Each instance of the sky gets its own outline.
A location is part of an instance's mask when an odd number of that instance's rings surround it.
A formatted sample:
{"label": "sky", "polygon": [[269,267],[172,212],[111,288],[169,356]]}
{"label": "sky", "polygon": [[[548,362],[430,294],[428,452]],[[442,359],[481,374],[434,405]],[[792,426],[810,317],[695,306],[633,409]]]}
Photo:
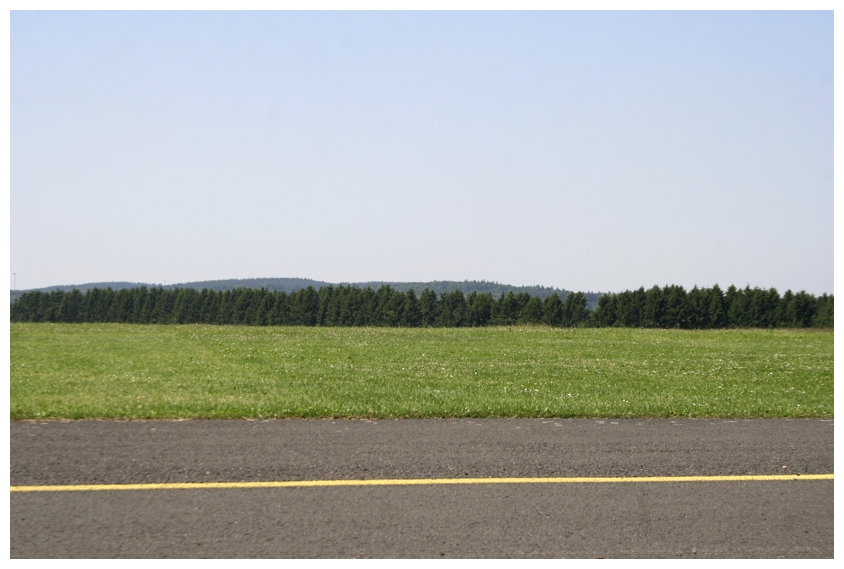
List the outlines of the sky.
{"label": "sky", "polygon": [[610,292],[657,285],[766,287],[833,293],[833,12],[17,12],[10,13],[10,261],[18,289],[108,281],[170,283],[231,278],[298,277],[334,282],[476,280]]}

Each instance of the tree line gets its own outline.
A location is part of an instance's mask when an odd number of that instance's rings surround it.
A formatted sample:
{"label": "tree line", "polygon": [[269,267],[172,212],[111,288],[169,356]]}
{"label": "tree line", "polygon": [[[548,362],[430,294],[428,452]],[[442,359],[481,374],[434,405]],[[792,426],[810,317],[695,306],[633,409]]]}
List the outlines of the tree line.
{"label": "tree line", "polygon": [[833,327],[833,295],[817,297],[804,292],[779,294],[775,289],[729,287],[725,292],[718,287],[685,289],[678,285],[600,295],[596,310],[587,309],[587,296],[581,292],[567,294],[563,299],[556,292],[543,299],[526,293],[494,294],[473,292],[465,296],[460,290],[438,293],[426,288],[418,296],[412,288],[403,293],[385,285],[376,289],[328,285],[317,290],[311,286],[292,292],[245,288],[222,291],[189,288],[173,289],[139,287],[119,290],[93,288],[83,293],[78,290],[45,292],[31,291],[20,296],[11,307],[11,322],[75,322],[161,324],[206,324],[272,326],[294,325],[319,326],[466,327],[525,324],[543,324],[558,327],[640,327],[696,329],[741,327]]}
{"label": "tree line", "polygon": [[794,293],[788,289],[781,297],[776,289],[745,288],[741,290],[732,285],[724,292],[717,284],[711,288],[694,288],[688,292],[676,285],[601,295],[598,301],[598,306],[590,316],[593,326],[606,326],[696,329],[750,327],[757,328],[810,328],[834,328],[834,299],[832,295],[813,296],[803,291]]}

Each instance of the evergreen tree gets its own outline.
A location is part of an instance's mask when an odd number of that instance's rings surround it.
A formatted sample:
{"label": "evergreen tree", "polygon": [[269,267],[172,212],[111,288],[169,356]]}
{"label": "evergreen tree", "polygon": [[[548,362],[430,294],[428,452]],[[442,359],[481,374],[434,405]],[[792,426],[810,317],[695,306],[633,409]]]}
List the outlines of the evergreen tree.
{"label": "evergreen tree", "polygon": [[665,328],[684,328],[688,327],[687,317],[686,294],[682,286],[668,286],[663,289],[663,294],[665,298]]}
{"label": "evergreen tree", "polygon": [[[631,291],[625,291],[615,295],[615,301],[614,305],[615,319],[614,326],[625,327],[633,327],[637,326],[640,320],[638,306],[636,305],[634,296]],[[570,320],[570,316],[566,311],[564,302],[564,326],[572,326]]]}
{"label": "evergreen tree", "polygon": [[485,326],[492,321],[494,301],[491,293],[478,293],[473,291],[466,297],[467,315],[467,326],[478,327]]}
{"label": "evergreen tree", "polygon": [[457,289],[451,293],[450,297],[451,321],[453,326],[458,327],[462,327],[466,325],[467,318],[467,314],[465,298],[461,290]]}
{"label": "evergreen tree", "polygon": [[237,325],[247,324],[247,315],[251,302],[252,293],[250,289],[242,288],[237,288],[232,292],[232,296],[229,298],[229,302],[233,302],[232,315],[231,323]]}
{"label": "evergreen tree", "polygon": [[299,324],[307,326],[316,326],[319,309],[319,297],[318,293],[314,287],[310,286],[297,292],[297,304]]}
{"label": "evergreen tree", "polygon": [[795,306],[795,326],[802,328],[807,328],[811,326],[813,318],[815,314],[817,302],[815,298],[804,291],[801,291],[795,294],[794,302]]}
{"label": "evergreen tree", "polygon": [[420,309],[421,325],[427,327],[434,326],[438,318],[438,301],[437,294],[426,287],[422,292],[420,299]]}
{"label": "evergreen tree", "polygon": [[205,316],[205,323],[210,324],[221,324],[219,317],[225,312],[222,306],[224,293],[212,291],[209,296],[210,300],[207,313]]}
{"label": "evergreen tree", "polygon": [[420,303],[413,289],[409,289],[403,296],[402,316],[400,325],[406,327],[415,327],[419,326],[421,320]]}
{"label": "evergreen tree", "polygon": [[263,316],[261,312],[261,309],[263,305],[263,298],[267,291],[264,287],[260,289],[247,289],[250,291],[248,307],[245,314],[244,323],[251,326],[255,326],[260,325]]}
{"label": "evergreen tree", "polygon": [[665,302],[662,289],[658,286],[654,285],[653,287],[644,293],[643,309],[641,316],[641,326],[649,328],[658,328],[663,327],[665,319]]}
{"label": "evergreen tree", "polygon": [[289,325],[291,321],[289,306],[289,296],[284,291],[275,293],[275,297],[273,307],[269,317],[269,323],[276,326]]}
{"label": "evergreen tree", "polygon": [[498,311],[499,321],[498,323],[502,325],[513,325],[517,323],[520,310],[519,302],[514,293],[511,290],[506,296],[502,295],[499,300],[499,307]]}
{"label": "evergreen tree", "polygon": [[168,322],[179,324],[189,323],[188,313],[190,306],[189,296],[193,289],[180,289],[177,293],[175,301],[173,305],[172,313],[169,315]]}
{"label": "evergreen tree", "polygon": [[123,323],[127,321],[131,313],[132,297],[129,290],[125,290],[116,291],[113,298],[106,316],[106,322]]}
{"label": "evergreen tree", "polygon": [[711,290],[709,295],[708,310],[708,326],[712,328],[722,328],[726,326],[726,315],[724,299],[724,294],[718,285],[716,283]]}
{"label": "evergreen tree", "polygon": [[79,290],[73,289],[68,293],[63,295],[57,312],[57,320],[60,322],[74,323],[75,322],[82,322],[82,307],[82,296]]}
{"label": "evergreen tree", "polygon": [[834,299],[833,295],[823,294],[819,299],[818,297],[817,309],[813,318],[812,326],[818,328],[829,328],[834,327]]}
{"label": "evergreen tree", "polygon": [[725,306],[727,313],[727,322],[729,327],[741,327],[746,326],[746,310],[747,300],[742,290],[736,287],[732,284],[727,290],[725,297]]}
{"label": "evergreen tree", "polygon": [[543,321],[548,325],[556,327],[560,326],[563,320],[563,303],[558,294],[555,292],[546,297],[543,308]]}
{"label": "evergreen tree", "polygon": [[147,287],[143,286],[133,291],[133,297],[132,310],[129,322],[134,323],[147,323],[149,306],[147,306],[148,294]]}
{"label": "evergreen tree", "polygon": [[523,323],[532,324],[540,324],[543,320],[543,302],[537,297],[531,297],[525,305],[520,314],[520,319]]}
{"label": "evergreen tree", "polygon": [[693,329],[701,329],[707,327],[708,321],[708,303],[705,302],[705,297],[701,290],[695,285],[692,290],[687,293],[686,300],[686,327]]}
{"label": "evergreen tree", "polygon": [[357,295],[354,298],[354,303],[353,307],[355,315],[354,326],[370,326],[377,325],[376,316],[377,304],[378,298],[376,292],[369,287],[363,289],[358,289]]}
{"label": "evergreen tree", "polygon": [[562,306],[562,322],[564,326],[577,327],[585,323],[589,316],[589,312],[586,307],[587,305],[587,299],[582,292],[568,294]]}
{"label": "evergreen tree", "polygon": [[461,309],[465,303],[465,299],[460,291],[458,290],[452,293],[444,292],[440,294],[438,305],[438,317],[436,323],[437,326],[446,327],[453,327],[460,326],[460,320],[462,316]]}
{"label": "evergreen tree", "polygon": [[[593,314],[592,320],[595,326],[600,327],[610,327],[617,326],[618,319],[615,310],[617,295],[613,294],[602,294],[598,300],[598,305]],[[561,325],[566,325],[562,318]]]}

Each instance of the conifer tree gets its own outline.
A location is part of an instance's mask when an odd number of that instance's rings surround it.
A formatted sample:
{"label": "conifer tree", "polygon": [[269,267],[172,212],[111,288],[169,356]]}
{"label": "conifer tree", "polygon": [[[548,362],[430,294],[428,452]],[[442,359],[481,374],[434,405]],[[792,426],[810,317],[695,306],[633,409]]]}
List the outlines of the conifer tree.
{"label": "conifer tree", "polygon": [[319,309],[319,294],[313,286],[309,286],[299,291],[298,306],[300,313],[300,325],[311,326],[316,326]]}
{"label": "conifer tree", "polygon": [[644,293],[644,297],[643,308],[641,316],[641,326],[649,328],[658,328],[663,326],[665,315],[665,303],[662,290],[659,286],[655,285]]}
{"label": "conifer tree", "polygon": [[486,326],[492,321],[493,315],[494,300],[490,293],[478,293],[474,291],[466,297],[467,315],[467,326],[477,327]]}
{"label": "conifer tree", "polygon": [[708,326],[712,328],[723,328],[726,324],[726,314],[724,306],[724,294],[718,285],[715,284],[709,294],[708,313]]}
{"label": "conifer tree", "polygon": [[813,317],[812,326],[818,328],[829,328],[834,327],[834,299],[833,295],[824,294],[818,298],[817,309]]}
{"label": "conifer tree", "polygon": [[795,324],[797,327],[804,328],[810,327],[816,310],[816,300],[804,291],[796,292],[794,301],[795,307],[796,319]]}
{"label": "conifer tree", "polygon": [[[598,305],[594,311],[592,320],[595,326],[602,327],[611,327],[617,325],[617,318],[615,312],[616,299],[617,295],[613,294],[602,294],[598,300]],[[561,320],[561,325],[565,325]]]}
{"label": "conifer tree", "polygon": [[589,315],[587,308],[587,299],[582,292],[568,294],[562,306],[562,325],[570,327],[577,327],[585,323]]}
{"label": "conifer tree", "polygon": [[466,325],[466,319],[467,315],[465,298],[461,290],[457,289],[450,294],[451,325],[457,327],[462,327]]}
{"label": "conifer tree", "polygon": [[696,285],[687,293],[686,300],[686,327],[692,329],[700,329],[706,327],[708,320],[708,306],[706,305],[704,296],[701,290]]}
{"label": "conifer tree", "polygon": [[543,320],[543,302],[537,297],[531,297],[525,305],[520,314],[520,319],[523,323],[532,324],[540,324]]}
{"label": "conifer tree", "polygon": [[437,318],[438,299],[436,293],[426,288],[421,292],[420,303],[420,309],[421,325],[427,327],[433,326],[436,324]]}
{"label": "conifer tree", "polygon": [[403,300],[401,325],[407,327],[415,327],[419,326],[421,318],[419,301],[413,289],[411,287],[405,294]]}
{"label": "conifer tree", "polygon": [[725,296],[725,307],[727,314],[727,322],[729,327],[741,327],[746,325],[746,307],[747,301],[743,291],[734,285],[730,285],[727,290]]}
{"label": "conifer tree", "polygon": [[546,298],[543,304],[543,322],[551,326],[556,327],[560,326],[562,321],[563,315],[562,307],[563,303],[558,294],[554,292]]}
{"label": "conifer tree", "polygon": [[520,310],[519,302],[514,293],[510,290],[505,297],[503,294],[499,301],[499,308],[498,313],[501,325],[513,325],[517,323]]}
{"label": "conifer tree", "polygon": [[680,286],[667,286],[663,291],[665,299],[666,310],[665,325],[666,328],[685,328],[688,326],[687,317],[686,294],[684,289]]}
{"label": "conifer tree", "polygon": [[289,314],[288,295],[283,291],[282,291],[275,294],[273,307],[269,317],[270,324],[276,326],[289,325],[291,321]]}

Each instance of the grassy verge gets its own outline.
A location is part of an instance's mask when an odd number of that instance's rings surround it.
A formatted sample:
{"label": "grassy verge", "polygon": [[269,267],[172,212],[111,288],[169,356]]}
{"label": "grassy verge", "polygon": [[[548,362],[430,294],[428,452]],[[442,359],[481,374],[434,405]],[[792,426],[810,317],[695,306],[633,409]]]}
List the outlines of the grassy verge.
{"label": "grassy verge", "polygon": [[11,418],[179,418],[350,417],[833,417],[833,332],[827,331],[759,330],[690,331],[627,329],[555,329],[539,327],[456,329],[339,328],[174,326],[99,324],[11,324]]}

